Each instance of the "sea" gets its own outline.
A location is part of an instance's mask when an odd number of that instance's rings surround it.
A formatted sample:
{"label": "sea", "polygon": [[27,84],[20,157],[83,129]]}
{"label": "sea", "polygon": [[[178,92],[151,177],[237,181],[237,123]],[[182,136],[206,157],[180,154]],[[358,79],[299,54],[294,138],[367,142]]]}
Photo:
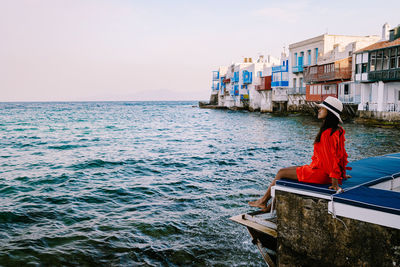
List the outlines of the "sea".
{"label": "sea", "polygon": [[[199,109],[196,102],[49,102],[45,103],[0,103],[0,266],[261,266],[265,264],[245,228],[229,220],[231,216],[255,210],[246,203],[262,195],[278,170],[283,167],[310,163],[313,150],[313,141],[320,125],[319,121],[311,116],[297,115],[282,116],[255,112],[222,110]],[[374,128],[350,122],[343,125],[346,132],[346,147],[350,161],[400,151],[400,137],[398,129]]]}

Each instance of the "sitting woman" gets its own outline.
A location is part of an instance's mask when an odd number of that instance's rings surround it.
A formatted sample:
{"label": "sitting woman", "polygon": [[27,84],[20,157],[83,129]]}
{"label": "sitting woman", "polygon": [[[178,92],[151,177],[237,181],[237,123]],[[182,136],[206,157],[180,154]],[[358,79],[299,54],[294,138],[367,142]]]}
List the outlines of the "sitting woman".
{"label": "sitting woman", "polygon": [[346,168],[348,156],[344,147],[345,137],[345,130],[337,124],[342,121],[340,117],[343,107],[341,101],[333,97],[327,97],[325,101],[319,105],[318,119],[323,119],[322,125],[314,141],[314,153],[312,157],[312,161],[310,165],[296,166],[280,169],[263,197],[255,201],[248,202],[250,206],[261,208],[264,211],[269,211],[271,208],[271,204],[267,205],[271,197],[271,187],[275,185],[277,180],[282,178],[286,178],[308,183],[327,184],[332,184],[329,188],[337,191],[342,189],[338,186],[344,178],[345,180],[351,176],[346,175]]}

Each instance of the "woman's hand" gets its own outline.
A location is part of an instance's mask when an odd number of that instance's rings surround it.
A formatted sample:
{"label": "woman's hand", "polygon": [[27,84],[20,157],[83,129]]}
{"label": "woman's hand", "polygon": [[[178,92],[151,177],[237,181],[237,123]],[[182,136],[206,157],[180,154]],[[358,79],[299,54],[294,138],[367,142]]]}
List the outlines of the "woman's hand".
{"label": "woman's hand", "polygon": [[339,187],[338,182],[338,180],[334,178],[331,178],[332,182],[332,185],[328,188],[331,189],[332,189],[336,191],[337,192],[342,192],[343,190],[343,189]]}

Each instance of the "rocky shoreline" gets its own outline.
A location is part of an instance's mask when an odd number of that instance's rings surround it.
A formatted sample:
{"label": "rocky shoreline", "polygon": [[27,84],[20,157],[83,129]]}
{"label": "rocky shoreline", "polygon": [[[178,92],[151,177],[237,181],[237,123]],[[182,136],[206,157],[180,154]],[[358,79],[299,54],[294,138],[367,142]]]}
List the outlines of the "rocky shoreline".
{"label": "rocky shoreline", "polygon": [[[400,128],[400,119],[396,118],[389,120],[374,116],[374,114],[366,114],[366,111],[361,112],[357,110],[357,105],[353,104],[344,104],[344,110],[343,108],[342,118],[344,122],[353,122],[367,126],[375,127],[388,128]],[[251,112],[269,113],[283,115],[295,114],[299,114],[309,116],[316,116],[318,112],[318,107],[315,105],[303,105],[299,106],[295,109],[289,109],[285,111],[274,111],[270,112],[266,111],[262,111],[259,109],[254,109],[248,106],[240,107],[235,106],[231,107],[221,106],[214,102],[199,101],[198,107],[204,109],[219,109],[224,110],[243,111],[243,110]]]}

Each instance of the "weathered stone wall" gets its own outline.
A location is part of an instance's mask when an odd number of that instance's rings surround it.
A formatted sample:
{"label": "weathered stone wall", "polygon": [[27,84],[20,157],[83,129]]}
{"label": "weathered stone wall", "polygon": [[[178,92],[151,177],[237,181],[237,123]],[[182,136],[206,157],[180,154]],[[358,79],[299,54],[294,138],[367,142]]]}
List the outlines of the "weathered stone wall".
{"label": "weathered stone wall", "polygon": [[341,222],[328,213],[328,200],[319,199],[280,191],[276,191],[278,219],[277,223],[278,239],[278,266],[400,266],[400,230],[340,217],[347,227]]}
{"label": "weathered stone wall", "polygon": [[218,94],[211,94],[209,104],[212,105],[218,105]]}

